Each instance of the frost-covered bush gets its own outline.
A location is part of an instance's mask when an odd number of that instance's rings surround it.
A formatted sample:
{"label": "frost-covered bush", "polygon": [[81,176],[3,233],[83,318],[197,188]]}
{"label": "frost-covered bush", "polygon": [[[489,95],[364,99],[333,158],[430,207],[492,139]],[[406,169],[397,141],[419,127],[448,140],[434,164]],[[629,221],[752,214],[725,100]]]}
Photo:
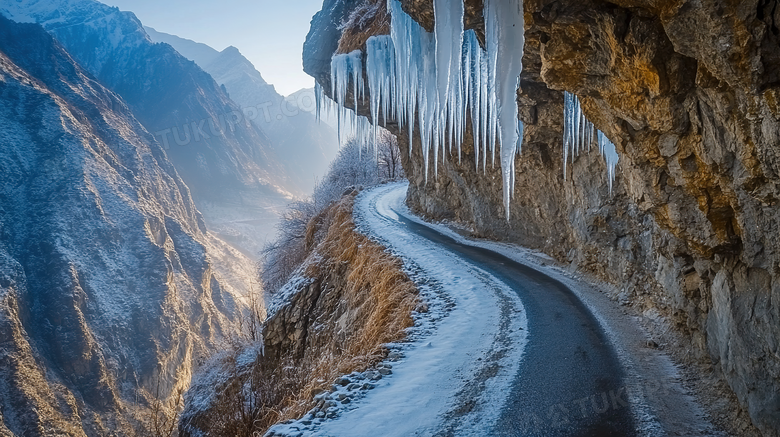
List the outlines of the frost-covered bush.
{"label": "frost-covered bush", "polygon": [[328,207],[352,188],[373,186],[388,180],[393,180],[403,177],[403,171],[400,164],[400,152],[395,136],[383,130],[378,137],[377,152],[371,147],[355,140],[350,140],[343,146],[330,166],[328,174],[316,184],[313,195],[310,199],[293,202],[284,213],[278,226],[278,232],[276,240],[267,245],[262,254],[262,264],[261,275],[264,291],[272,294],[279,290],[289,279],[297,268],[301,265],[312,248],[321,240],[322,236],[317,234],[316,229],[327,229],[327,226],[318,226],[310,228],[310,223]]}
{"label": "frost-covered bush", "polygon": [[305,236],[307,224],[316,213],[315,204],[310,200],[292,202],[283,214],[277,228],[277,239],[267,244],[263,250],[261,260],[261,277],[264,290],[268,293],[275,293],[283,286],[306,257]]}
{"label": "frost-covered bush", "polygon": [[328,174],[315,187],[313,198],[315,204],[320,210],[339,198],[347,188],[360,186],[367,187],[380,183],[379,172],[374,153],[370,148],[355,141],[351,140],[344,145],[335,159],[331,164]]}

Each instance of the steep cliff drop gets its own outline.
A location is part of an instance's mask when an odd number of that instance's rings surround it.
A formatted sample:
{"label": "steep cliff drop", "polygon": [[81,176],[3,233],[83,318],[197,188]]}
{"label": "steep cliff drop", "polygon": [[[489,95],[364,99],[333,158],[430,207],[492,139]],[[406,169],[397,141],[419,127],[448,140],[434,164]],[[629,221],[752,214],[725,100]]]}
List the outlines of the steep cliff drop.
{"label": "steep cliff drop", "polygon": [[[517,99],[519,119],[523,122],[523,147],[509,181],[515,198],[505,206],[506,166],[478,163],[493,152],[477,146],[494,142],[491,120],[476,127],[469,116],[458,153],[433,155],[435,173],[429,171],[428,145],[435,140],[428,116],[412,131],[408,120],[388,111],[387,127],[398,134],[406,150],[404,167],[410,180],[408,201],[413,210],[429,218],[454,220],[463,224],[475,235],[519,243],[546,252],[558,260],[617,285],[612,297],[640,315],[640,322],[655,326],[654,335],[700,382],[696,391],[709,399],[736,397],[740,407],[714,402],[718,425],[745,436],[755,432],[750,422],[764,435],[775,436],[780,432],[780,356],[776,339],[780,337],[779,271],[777,228],[780,220],[777,145],[780,140],[780,112],[777,107],[779,17],[776,2],[653,2],[620,0],[611,2],[571,1],[524,2],[525,44]],[[346,80],[344,100],[331,85],[331,55],[348,52],[365,67],[369,38],[393,33],[383,1],[326,1],[314,21],[304,49],[304,66],[326,94],[356,110],[361,115],[372,117],[371,102],[382,102],[371,88],[358,96]],[[607,161],[595,154],[564,155],[563,142],[573,134],[564,121],[572,106],[565,104],[564,90],[576,96],[583,115],[606,137],[584,133],[595,150],[608,138],[620,155],[611,185]],[[481,1],[464,1],[463,29],[475,34],[463,40],[489,47],[490,32]],[[431,36],[437,29],[435,1],[389,1],[391,9],[399,6]],[[489,94],[480,114],[493,105]],[[473,136],[489,134],[486,142]]]}
{"label": "steep cliff drop", "polygon": [[252,102],[244,109],[231,99],[226,90],[197,65],[187,59],[167,44],[154,42],[145,31],[143,25],[133,13],[119,10],[94,0],[13,0],[0,3],[0,13],[17,22],[39,23],[66,49],[70,56],[102,84],[122,98],[137,119],[163,147],[168,158],[190,191],[195,204],[203,214],[209,229],[218,232],[251,256],[256,256],[259,248],[252,244],[254,234],[263,234],[267,223],[273,228],[274,217],[267,210],[281,210],[293,195],[304,195],[310,188],[296,177],[297,169],[285,167],[270,139],[253,121],[263,116],[263,101]]}
{"label": "steep cliff drop", "polygon": [[218,355],[206,365],[185,397],[185,407],[179,422],[179,434],[184,437],[208,435],[274,435],[265,431],[278,421],[302,418],[307,424],[336,416],[340,406],[347,405],[380,384],[383,377],[392,373],[390,364],[382,361],[398,359],[398,343],[404,340],[414,322],[412,312],[419,308],[417,288],[402,269],[402,262],[355,229],[352,214],[355,190],[351,190],[305,224],[305,258],[286,285],[279,290],[269,305],[268,317],[255,341]]}

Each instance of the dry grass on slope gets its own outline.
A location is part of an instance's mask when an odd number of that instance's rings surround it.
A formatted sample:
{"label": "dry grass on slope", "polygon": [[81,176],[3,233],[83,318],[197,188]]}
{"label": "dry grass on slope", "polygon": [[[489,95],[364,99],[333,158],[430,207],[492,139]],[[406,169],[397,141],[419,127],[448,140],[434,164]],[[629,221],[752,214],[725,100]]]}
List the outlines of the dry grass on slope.
{"label": "dry grass on slope", "polygon": [[320,221],[328,225],[326,236],[316,249],[314,258],[319,260],[308,265],[305,276],[323,279],[321,294],[316,311],[319,321],[326,320],[330,322],[313,338],[308,339],[303,360],[307,378],[300,392],[289,400],[281,420],[300,416],[313,406],[312,400],[315,393],[327,388],[339,376],[356,371],[363,371],[382,360],[387,355],[383,344],[404,340],[407,329],[415,324],[411,314],[418,302],[418,293],[414,284],[403,271],[401,261],[388,253],[382,247],[356,231],[352,216],[354,196],[347,196],[326,211],[327,219]]}
{"label": "dry grass on slope", "polygon": [[355,230],[352,214],[355,192],[343,198],[310,221],[306,234],[306,248],[311,252],[304,264],[304,273],[312,281],[297,291],[288,302],[267,320],[264,328],[265,352],[263,358],[258,355],[251,366],[242,366],[237,356],[246,354],[250,347],[240,348],[224,356],[220,363],[212,364],[214,374],[231,375],[216,385],[206,374],[191,395],[195,397],[197,390],[210,399],[208,409],[190,414],[185,411],[185,436],[198,434],[193,430],[198,429],[208,435],[251,435],[256,432],[263,432],[279,421],[300,417],[314,407],[313,395],[323,390],[327,390],[337,377],[356,371],[364,371],[387,356],[384,344],[404,340],[407,328],[413,325],[412,312],[418,304],[418,293],[414,284],[403,271],[401,261],[387,253],[383,248]]}
{"label": "dry grass on slope", "polygon": [[352,219],[353,197],[349,196],[341,201],[334,209],[334,217],[327,236],[318,250],[323,258],[321,263],[313,265],[307,273],[335,271],[339,265],[348,264],[346,287],[342,292],[342,298],[347,300],[350,307],[358,311],[355,322],[360,327],[353,337],[346,355],[356,358],[374,356],[379,352],[381,344],[402,340],[405,336],[405,330],[413,325],[411,311],[416,307],[418,293],[414,284],[403,271],[402,261],[391,255],[382,247],[356,231]]}

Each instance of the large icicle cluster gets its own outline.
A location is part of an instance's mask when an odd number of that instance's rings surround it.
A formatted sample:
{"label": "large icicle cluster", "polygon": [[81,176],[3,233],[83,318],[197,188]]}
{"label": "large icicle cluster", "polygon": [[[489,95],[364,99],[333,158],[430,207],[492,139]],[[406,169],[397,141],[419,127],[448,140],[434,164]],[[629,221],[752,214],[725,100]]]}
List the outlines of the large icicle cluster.
{"label": "large icicle cluster", "polygon": [[[469,113],[474,133],[474,144],[477,166],[481,154],[483,171],[486,166],[488,153],[494,165],[496,144],[500,144],[505,208],[508,216],[509,202],[514,186],[514,160],[522,134],[522,126],[518,123],[516,93],[521,70],[524,39],[522,0],[488,0],[485,4],[487,51],[481,48],[473,31],[463,31],[464,6],[462,1],[434,0],[435,28],[433,33],[429,33],[403,11],[399,0],[388,0],[387,6],[391,16],[391,35],[370,37],[366,44],[366,73],[370,94],[371,117],[375,136],[381,118],[384,123],[389,117],[408,129],[410,139],[414,137],[415,123],[420,136],[427,180],[430,156],[433,151],[434,174],[438,174],[439,153],[457,146],[459,158]],[[355,72],[361,61],[359,53],[333,55],[331,74],[335,101],[342,108],[351,103],[356,107],[358,95],[362,96],[363,77]],[[350,80],[353,88],[354,102],[345,102]]]}
{"label": "large icicle cluster", "polygon": [[594,126],[584,115],[578,97],[568,92],[564,92],[564,125],[563,148],[564,179],[566,179],[567,166],[570,156],[572,161],[580,152],[586,148],[590,151],[590,147],[594,139],[594,133],[601,154],[605,159],[608,171],[608,180],[609,190],[611,194],[615,177],[615,171],[619,158],[614,144],[600,130],[596,130]]}
{"label": "large icicle cluster", "polygon": [[[388,118],[397,122],[400,128],[406,128],[411,142],[416,128],[420,135],[426,181],[428,176],[431,151],[433,155],[434,175],[438,174],[439,155],[456,145],[459,155],[468,119],[472,126],[476,166],[485,170],[489,155],[491,165],[495,165],[496,149],[500,150],[504,207],[509,220],[509,204],[514,192],[515,178],[515,157],[522,139],[523,125],[518,121],[517,96],[524,43],[523,0],[484,0],[486,50],[481,47],[473,30],[464,31],[464,3],[458,0],[433,0],[435,26],[433,34],[428,32],[403,11],[399,0],[388,0],[387,7],[391,15],[391,35],[373,36],[367,40],[365,57],[367,81],[370,95],[371,126],[366,118],[345,114],[347,105],[357,109],[359,99],[365,99],[361,51],[333,55],[331,67],[331,83],[339,117],[339,137],[343,126],[349,123],[360,141],[375,144],[380,121],[385,124]],[[595,139],[607,162],[610,192],[612,188],[618,157],[613,144],[585,118],[576,96],[565,92],[564,179],[569,158],[573,159]],[[351,83],[352,99],[347,101]]]}

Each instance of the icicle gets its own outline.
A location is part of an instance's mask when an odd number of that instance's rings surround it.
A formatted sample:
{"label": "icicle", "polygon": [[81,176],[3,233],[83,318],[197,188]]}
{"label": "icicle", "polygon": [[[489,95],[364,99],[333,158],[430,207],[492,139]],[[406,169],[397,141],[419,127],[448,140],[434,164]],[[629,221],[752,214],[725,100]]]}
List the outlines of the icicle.
{"label": "icicle", "polygon": [[481,125],[480,130],[482,134],[483,164],[483,173],[486,169],[488,145],[488,136],[489,118],[495,115],[489,111],[489,100],[488,96],[490,91],[488,81],[488,60],[487,56],[484,52],[481,57],[480,68],[481,83],[480,96],[480,123]]}
{"label": "icicle", "polygon": [[570,121],[572,117],[571,113],[572,109],[571,100],[572,102],[572,95],[567,92],[564,92],[564,116],[563,139],[563,172],[564,180],[567,180],[567,174],[568,156],[571,142]]}
{"label": "icicle", "polygon": [[[417,105],[419,114],[420,132],[424,153],[427,155],[433,145],[434,139],[437,134],[436,129],[437,124],[436,121],[440,116],[438,109],[436,89],[435,44],[435,39],[432,34],[423,30],[419,33],[420,47],[421,51],[425,54],[419,58],[421,64],[421,68],[418,74],[418,81],[420,89],[417,93],[418,99]],[[426,159],[426,180],[427,182],[428,167]]]}
{"label": "icicle", "polygon": [[610,195],[612,192],[615,177],[615,172],[619,157],[615,145],[606,136],[604,133],[598,130],[597,135],[600,153],[605,158],[608,174],[608,182]]}
{"label": "icicle", "polygon": [[492,118],[499,123],[491,125],[491,144],[495,139],[495,129],[500,126],[501,165],[503,180],[503,194],[506,219],[510,218],[509,202],[514,193],[515,167],[514,162],[518,147],[518,143],[521,139],[518,121],[517,91],[522,70],[522,58],[524,43],[524,21],[522,0],[485,0],[486,35],[490,62],[492,66],[491,80],[496,90],[492,107],[498,116]]}
{"label": "icicle", "polygon": [[315,106],[316,110],[315,114],[315,118],[318,123],[321,121],[321,115],[322,103],[323,93],[322,88],[319,83],[320,82],[315,81]]}
{"label": "icicle", "polygon": [[395,68],[393,43],[389,36],[373,36],[366,41],[367,62],[366,67],[369,86],[371,115],[374,133],[373,138],[374,150],[378,155],[377,140],[380,110],[385,124],[390,107],[395,104],[392,100],[394,95],[394,83],[390,80],[395,78]]}
{"label": "icicle", "polygon": [[460,114],[460,108],[456,108],[457,96],[462,92],[461,79],[461,58],[464,28],[463,22],[464,14],[464,5],[462,1],[444,0],[433,0],[435,20],[436,74],[437,102],[439,115],[442,117],[438,134],[438,141],[443,147],[445,138],[444,119],[449,126],[450,147],[454,137],[454,128],[459,125],[458,114]]}
{"label": "icicle", "polygon": [[[350,79],[353,85],[353,106],[356,112],[358,96],[364,97],[363,73],[362,62],[362,53],[359,49],[347,54],[334,54],[331,61],[331,87],[335,101],[338,106],[338,131],[339,143],[343,145],[343,133],[346,114],[345,106],[345,102]],[[354,117],[357,115],[353,113],[352,118],[352,123],[354,128]]]}
{"label": "icicle", "polygon": [[474,31],[471,30],[466,33],[464,43],[469,61],[469,68],[465,69],[465,74],[469,74],[466,83],[469,100],[474,151],[475,155],[475,164],[477,171],[479,168],[480,148],[484,146],[481,137],[481,129],[483,116],[482,99],[482,70],[483,60],[482,51]]}
{"label": "icicle", "polygon": [[564,91],[564,114],[563,147],[564,180],[566,180],[569,157],[573,163],[575,157],[587,146],[589,152],[595,133],[600,153],[606,161],[609,192],[612,193],[616,168],[619,158],[615,146],[600,130],[596,130],[593,124],[587,119],[582,111],[580,102],[576,95]]}

